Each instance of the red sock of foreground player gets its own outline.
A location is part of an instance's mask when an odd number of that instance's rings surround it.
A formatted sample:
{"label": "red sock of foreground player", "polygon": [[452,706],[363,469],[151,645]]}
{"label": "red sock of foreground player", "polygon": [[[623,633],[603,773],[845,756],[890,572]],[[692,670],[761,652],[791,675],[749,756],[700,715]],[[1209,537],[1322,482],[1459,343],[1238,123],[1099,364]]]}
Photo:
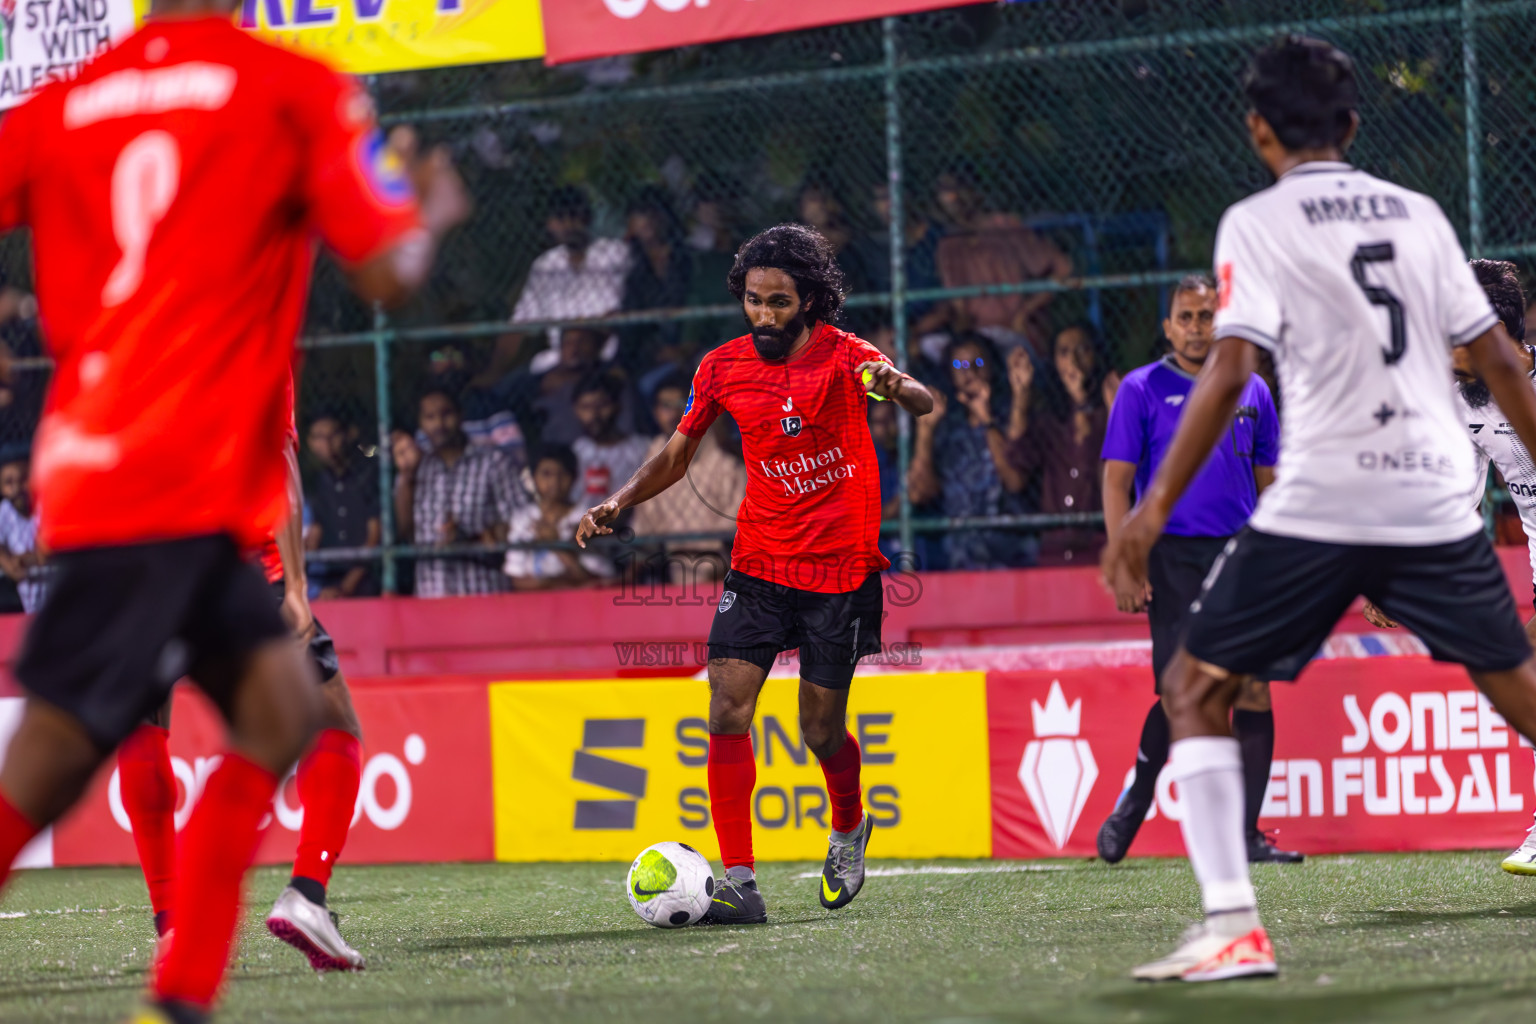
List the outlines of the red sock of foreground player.
{"label": "red sock of foreground player", "polygon": [[183,908],[176,922],[173,937],[155,980],[155,994],[159,999],[183,1001],[204,1008],[211,1006],[228,962],[241,907],[241,883],[253,861],[260,837],[259,825],[269,810],[278,780],[271,772],[230,751],[211,775],[183,833],[178,851],[178,869],[172,892],[172,906]]}
{"label": "red sock of foreground player", "polygon": [[360,743],[354,736],[342,730],[328,729],[320,734],[313,748],[299,764],[297,775],[298,792],[304,814],[293,872],[294,877],[311,879],[323,887],[328,883],[337,858],[345,844],[354,813],[361,777]]}
{"label": "red sock of foreground player", "polygon": [[135,843],[157,923],[170,909],[171,886],[175,867],[175,834],[174,817],[177,801],[177,786],[168,749],[168,730],[157,725],[141,724],[118,749],[118,766],[122,803],[131,824]]}
{"label": "red sock of foreground player", "polygon": [[0,792],[0,885],[2,887],[10,872],[11,866],[21,851],[41,830],[19,811],[14,806],[4,794]]}
{"label": "red sock of foreground player", "polygon": [[820,762],[824,775],[832,810],[832,830],[839,832],[850,832],[858,827],[863,817],[860,780],[861,751],[852,733],[846,736],[845,742],[831,758]]}
{"label": "red sock of foreground player", "polygon": [[756,780],[756,769],[750,733],[737,734],[711,734],[707,770],[712,816],[724,867],[743,866],[754,867],[752,842],[751,799]]}

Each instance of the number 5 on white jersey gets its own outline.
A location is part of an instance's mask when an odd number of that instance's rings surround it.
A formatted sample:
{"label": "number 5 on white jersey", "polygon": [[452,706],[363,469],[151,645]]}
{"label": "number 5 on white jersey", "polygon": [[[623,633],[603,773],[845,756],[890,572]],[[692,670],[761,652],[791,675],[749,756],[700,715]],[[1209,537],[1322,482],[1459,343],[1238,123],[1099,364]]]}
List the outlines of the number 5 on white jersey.
{"label": "number 5 on white jersey", "polygon": [[146,252],[154,230],[167,213],[179,189],[180,155],[176,139],[166,131],[152,130],[139,135],[124,148],[115,165],[111,183],[111,211],[113,232],[122,254],[102,290],[101,301],[104,308],[116,307],[130,298],[142,284]]}

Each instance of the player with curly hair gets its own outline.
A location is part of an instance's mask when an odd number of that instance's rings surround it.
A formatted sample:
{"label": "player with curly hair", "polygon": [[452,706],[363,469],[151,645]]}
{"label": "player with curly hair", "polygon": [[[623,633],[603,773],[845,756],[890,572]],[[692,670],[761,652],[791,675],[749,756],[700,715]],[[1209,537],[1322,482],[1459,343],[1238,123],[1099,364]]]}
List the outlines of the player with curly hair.
{"label": "player with curly hair", "polygon": [[654,497],[683,478],[702,437],[720,413],[728,413],[740,427],[748,480],[731,561],[709,637],[710,735],[708,766],[711,811],[725,869],[706,922],[740,924],[766,922],[766,907],[754,874],[751,809],[756,770],[750,731],[759,693],[778,654],[798,647],[801,667],[799,701],[802,736],[825,772],[833,830],[821,882],[821,904],[831,910],[847,905],[861,889],[872,822],[861,805],[860,749],[845,727],[848,691],[858,659],[879,650],[883,600],[879,573],[890,565],[877,547],[881,513],[878,470],[866,413],[866,395],[892,400],[912,415],[926,415],[934,405],[928,389],[895,368],[874,346],[832,325],[844,300],[843,279],[826,239],[808,226],[782,225],[760,233],[740,248],[727,283],[741,303],[751,331],[707,354],[697,370],[681,424],[669,443],[608,500],[588,511],[577,531],[578,544],[607,532],[620,512]]}

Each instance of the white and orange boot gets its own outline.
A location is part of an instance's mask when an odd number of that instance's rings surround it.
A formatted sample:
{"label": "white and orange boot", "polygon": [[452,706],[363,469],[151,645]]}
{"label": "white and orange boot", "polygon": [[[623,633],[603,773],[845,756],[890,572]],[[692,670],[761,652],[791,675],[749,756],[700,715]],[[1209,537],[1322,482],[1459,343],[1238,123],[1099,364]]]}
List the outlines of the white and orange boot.
{"label": "white and orange boot", "polygon": [[1209,918],[1186,931],[1178,948],[1167,956],[1135,968],[1131,974],[1136,980],[1153,981],[1177,980],[1189,982],[1215,981],[1246,977],[1277,975],[1278,969],[1272,945],[1255,912],[1248,911]]}

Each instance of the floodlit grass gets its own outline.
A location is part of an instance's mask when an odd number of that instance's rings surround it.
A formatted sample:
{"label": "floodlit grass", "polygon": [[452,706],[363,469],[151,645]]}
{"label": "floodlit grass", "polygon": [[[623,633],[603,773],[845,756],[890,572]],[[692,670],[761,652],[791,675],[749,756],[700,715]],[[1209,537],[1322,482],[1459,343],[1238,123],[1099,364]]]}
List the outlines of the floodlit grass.
{"label": "floodlit grass", "polygon": [[[1109,868],[1097,863],[882,862],[857,901],[840,913],[819,908],[812,864],[764,866],[761,878],[771,918],[765,927],[656,930],[639,923],[623,898],[623,865],[459,865],[341,868],[332,890],[344,932],[369,960],[365,974],[316,977],[298,954],[269,937],[259,920],[286,879],[276,870],[260,871],[221,1021],[335,1022],[880,1020],[1130,1022],[1508,1022],[1536,1011],[1536,882],[1502,874],[1496,853],[1317,858],[1300,867],[1261,867],[1254,878],[1283,969],[1281,979],[1194,986],[1137,986],[1126,979],[1129,966],[1163,952],[1197,912],[1196,887],[1184,861],[1144,860]],[[141,989],[153,940],[146,895],[136,871],[115,869],[21,872],[0,904],[0,1021],[120,1022]]]}

